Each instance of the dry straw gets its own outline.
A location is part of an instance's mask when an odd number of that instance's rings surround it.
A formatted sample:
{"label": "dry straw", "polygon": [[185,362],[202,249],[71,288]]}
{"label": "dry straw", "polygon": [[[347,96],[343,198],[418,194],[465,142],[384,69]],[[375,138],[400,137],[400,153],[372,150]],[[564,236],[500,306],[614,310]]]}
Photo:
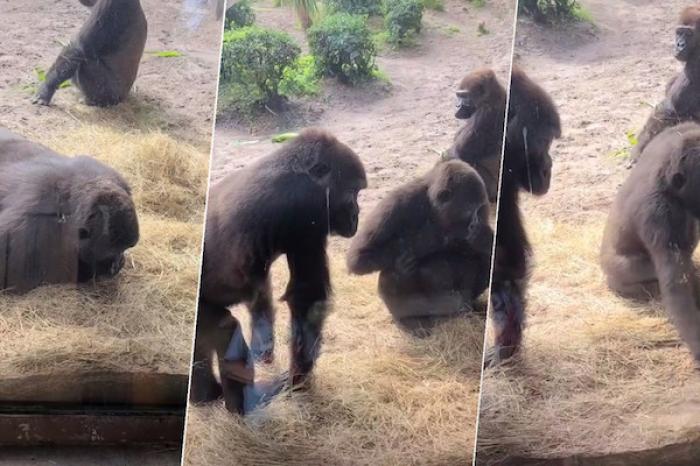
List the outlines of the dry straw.
{"label": "dry straw", "polygon": [[[392,324],[389,313],[376,295],[376,276],[356,277],[347,275],[340,246],[334,241],[331,250],[332,277],[335,287],[334,310],[327,323],[323,350],[311,389],[307,392],[282,395],[265,408],[245,419],[228,414],[220,403],[211,406],[190,408],[185,464],[203,466],[227,464],[232,461],[241,465],[297,465],[322,464],[345,465],[432,465],[467,464],[471,461],[482,350],[484,319],[476,315],[454,320],[441,326],[427,339],[417,339],[403,334]],[[280,304],[277,323],[279,360],[271,370],[260,369],[260,375],[283,370],[287,364],[288,311]],[[287,275],[283,263],[274,266],[274,284],[279,293],[283,289]],[[245,312],[235,312],[245,322]]]}

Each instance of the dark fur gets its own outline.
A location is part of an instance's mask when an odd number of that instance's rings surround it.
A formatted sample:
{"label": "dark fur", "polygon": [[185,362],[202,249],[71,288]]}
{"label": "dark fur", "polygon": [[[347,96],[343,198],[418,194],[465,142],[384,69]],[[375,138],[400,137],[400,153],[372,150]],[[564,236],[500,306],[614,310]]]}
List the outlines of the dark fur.
{"label": "dark fur", "polygon": [[63,283],[88,280],[101,276],[114,276],[124,265],[124,251],[138,243],[138,223],[128,185],[118,173],[88,156],[64,157],[40,145],[28,141],[0,128],[0,272],[0,289],[8,288],[22,293],[43,283]]}
{"label": "dark fur", "polygon": [[477,170],[485,184],[489,199],[492,203],[497,200],[505,113],[507,95],[505,89],[498,81],[493,71],[488,69],[482,69],[471,73],[464,77],[457,92],[458,102],[458,110],[455,116],[466,120],[464,125],[457,133],[452,147],[448,151],[448,158],[458,158],[468,163]]}
{"label": "dark fur", "polygon": [[494,273],[491,290],[491,299],[495,338],[495,347],[491,349],[486,360],[488,364],[493,364],[514,354],[521,342],[525,313],[525,298],[531,249],[523,224],[519,207],[519,194],[521,190],[536,195],[544,195],[549,190],[552,162],[549,152],[552,140],[561,136],[561,125],[558,111],[550,96],[518,67],[514,67],[512,72],[508,120],[499,206]]}
{"label": "dark fur", "polygon": [[601,262],[610,288],[624,297],[635,299],[646,299],[660,295],[672,321],[693,355],[696,363],[700,364],[700,290],[692,255],[698,243],[700,211],[700,124],[684,123],[678,126],[665,130],[650,143],[618,193],[609,216],[602,245]]}
{"label": "dark fur", "polygon": [[60,84],[69,79],[84,93],[88,105],[106,106],[115,105],[125,100],[136,78],[140,61],[143,54],[147,36],[147,22],[139,0],[81,0],[82,4],[92,8],[91,14],[75,38],[62,51],[46,75],[46,79],[33,102],[48,106]]}
{"label": "dark fur", "polygon": [[[323,323],[326,315],[330,289],[330,280],[326,254],[327,235],[335,233],[348,238],[356,233],[359,208],[356,195],[367,185],[365,172],[361,161],[353,151],[327,132],[317,129],[307,129],[274,153],[243,169],[233,172],[210,190],[200,297],[207,315],[200,314],[197,328],[196,351],[200,356],[211,353],[212,343],[199,337],[211,332],[211,323],[227,318],[229,305],[245,303],[251,312],[253,328],[252,351],[255,357],[269,361],[273,355],[273,330],[274,312],[269,275],[270,265],[282,254],[286,255],[291,277],[283,298],[289,305],[292,317],[291,377],[294,384],[300,384],[312,370],[319,351]],[[192,401],[211,401],[211,377],[198,376],[193,378]],[[194,362],[211,370],[212,362],[199,359]]]}
{"label": "dark fur", "polygon": [[354,274],[364,274],[379,271],[379,289],[380,295],[397,323],[410,329],[417,327],[429,327],[435,318],[456,314],[473,308],[473,302],[488,286],[493,233],[488,223],[488,200],[483,182],[475,170],[461,160],[452,160],[437,165],[425,175],[394,190],[374,210],[353,242],[347,256],[348,269]]}
{"label": "dark fur", "polygon": [[681,14],[679,24],[676,30],[676,58],[685,64],[683,70],[668,82],[663,101],[656,106],[638,137],[638,143],[631,151],[633,165],[637,161],[651,140],[665,129],[685,121],[700,121],[700,7],[695,6],[684,9]]}

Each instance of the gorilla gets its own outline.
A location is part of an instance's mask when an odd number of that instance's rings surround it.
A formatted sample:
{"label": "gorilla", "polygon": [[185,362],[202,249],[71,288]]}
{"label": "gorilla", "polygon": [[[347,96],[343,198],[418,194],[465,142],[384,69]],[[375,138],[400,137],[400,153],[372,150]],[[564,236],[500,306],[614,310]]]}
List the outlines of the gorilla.
{"label": "gorilla", "polygon": [[699,240],[700,200],[700,125],[693,122],[687,122],[663,131],[647,145],[640,159],[619,191],[609,214],[601,249],[601,264],[611,290],[626,298],[642,300],[660,296],[671,320],[700,367],[700,287],[692,257]]}
{"label": "gorilla", "polygon": [[473,72],[464,77],[457,91],[458,107],[455,117],[466,121],[456,135],[452,147],[448,150],[447,158],[458,158],[470,164],[478,172],[485,184],[490,202],[496,202],[498,194],[498,187],[503,141],[504,122],[507,96],[506,91],[498,81],[494,72],[488,69],[481,69]]}
{"label": "gorilla", "polygon": [[137,216],[127,182],[114,170],[89,156],[65,157],[0,128],[0,289],[10,289],[16,292],[24,292],[45,283],[83,282],[103,276],[111,277],[117,274],[124,265],[124,251],[136,245],[139,235]]}
{"label": "gorilla", "polygon": [[685,121],[700,121],[700,30],[700,6],[686,7],[681,13],[679,24],[676,29],[675,54],[676,59],[684,63],[684,67],[682,71],[671,79],[667,85],[663,101],[656,106],[638,137],[638,143],[631,150],[631,165],[634,165],[652,139],[666,128],[670,127]]}
{"label": "gorilla", "polygon": [[521,69],[515,65],[512,71],[508,117],[498,215],[498,232],[496,238],[496,249],[491,290],[491,312],[495,336],[495,346],[488,350],[485,364],[492,365],[512,356],[520,346],[525,315],[525,297],[529,272],[529,261],[531,249],[523,223],[519,206],[520,190],[538,196],[546,194],[550,187],[552,160],[549,151],[553,140],[561,136],[561,125],[558,111],[550,96]]}
{"label": "gorilla", "polygon": [[[240,325],[233,321],[227,306],[245,302],[252,316],[251,358],[271,362],[274,350],[274,310],[269,272],[274,260],[285,254],[290,273],[290,281],[282,299],[290,307],[292,332],[290,377],[292,385],[299,386],[308,378],[318,357],[331,288],[326,252],[328,235],[354,236],[358,226],[359,207],[357,199],[359,192],[368,186],[365,171],[360,158],[348,147],[324,130],[311,128],[305,130],[278,150],[245,168],[233,172],[210,189],[206,228],[191,396],[193,402],[211,401],[223,395],[229,410],[243,413],[249,404],[241,384],[231,387],[229,381],[220,384],[213,375],[214,359],[221,375],[230,360],[237,359],[247,367],[248,349],[240,333]],[[237,342],[237,350],[226,346],[226,342]],[[229,349],[234,355],[226,356]]]}
{"label": "gorilla", "polygon": [[138,69],[144,50],[147,37],[147,22],[139,0],[79,0],[82,4],[92,8],[91,14],[76,36],[62,51],[47,73],[45,81],[32,102],[43,105],[49,105],[55,92],[63,82],[72,78],[73,82],[83,93],[87,104],[93,106],[113,106],[125,100],[136,78]]}
{"label": "gorilla", "polygon": [[379,293],[397,324],[411,331],[428,329],[438,318],[473,309],[473,302],[488,286],[493,238],[493,232],[488,223],[489,204],[484,184],[477,172],[461,160],[451,160],[436,165],[430,172],[394,190],[378,205],[353,241],[347,255],[348,269],[355,274],[366,274],[379,271]]}

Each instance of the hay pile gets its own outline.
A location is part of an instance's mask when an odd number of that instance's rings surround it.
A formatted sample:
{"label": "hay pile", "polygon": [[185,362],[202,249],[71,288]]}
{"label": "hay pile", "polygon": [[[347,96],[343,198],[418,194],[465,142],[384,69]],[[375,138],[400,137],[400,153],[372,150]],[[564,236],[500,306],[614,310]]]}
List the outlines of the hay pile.
{"label": "hay pile", "polygon": [[694,370],[691,356],[679,340],[660,303],[635,304],[617,297],[608,291],[598,263],[598,255],[605,219],[604,215],[589,216],[586,222],[553,221],[550,217],[529,211],[527,226],[535,246],[536,262],[529,295],[530,299],[523,351],[510,365],[485,371],[479,425],[478,464],[496,464],[497,459],[512,455],[540,458],[569,457],[578,454],[592,455],[652,449],[673,443],[700,440],[700,379]]}
{"label": "hay pile", "polygon": [[[345,271],[344,254],[335,239],[329,252],[335,295],[334,310],[328,320],[324,336],[325,340],[312,388],[308,392],[279,397],[268,406],[243,420],[227,413],[221,404],[203,407],[190,407],[186,433],[185,464],[195,466],[230,464],[245,465],[300,465],[321,464],[344,465],[423,465],[470,464],[472,455],[483,340],[484,318],[476,315],[444,324],[427,339],[411,338],[396,329],[376,292],[376,275],[362,277],[350,276]],[[277,373],[285,369],[288,361],[288,309],[279,304],[277,324],[277,359],[271,371]],[[286,283],[285,263],[278,261],[273,268],[275,293],[280,296]],[[248,332],[247,310],[236,308],[235,313],[244,323],[244,329]],[[257,375],[264,375],[262,366]]]}
{"label": "hay pile", "polygon": [[91,154],[120,171],[131,185],[139,216],[141,235],[138,245],[127,252],[127,264],[116,279],[78,287],[66,285],[43,287],[21,297],[0,295],[0,376],[6,377],[102,370],[187,374],[190,360],[196,293],[199,271],[202,224],[208,168],[208,155],[159,132],[123,132],[96,126],[84,126],[48,140],[38,141],[63,154]]}

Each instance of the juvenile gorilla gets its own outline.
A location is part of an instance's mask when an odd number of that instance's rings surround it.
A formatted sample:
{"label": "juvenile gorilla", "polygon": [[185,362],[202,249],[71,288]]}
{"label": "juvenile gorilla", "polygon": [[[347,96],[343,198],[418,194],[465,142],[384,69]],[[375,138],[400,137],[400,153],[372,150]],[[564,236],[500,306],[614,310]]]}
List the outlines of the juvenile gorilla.
{"label": "juvenile gorilla", "polygon": [[353,241],[347,256],[348,269],[354,274],[366,274],[379,271],[379,292],[396,322],[405,328],[412,330],[427,328],[437,318],[473,309],[473,302],[488,286],[493,233],[488,223],[489,204],[484,185],[476,171],[460,160],[452,160],[437,165],[425,175],[393,191],[378,205]]}
{"label": "juvenile gorilla", "polygon": [[139,65],[145,46],[147,35],[147,22],[139,0],[80,0],[82,4],[92,8],[91,14],[75,38],[62,51],[46,75],[45,81],[32,102],[49,106],[55,92],[64,81],[72,78],[73,82],[83,93],[88,105],[109,106],[118,104],[126,98],[136,78]]}
{"label": "juvenile gorilla", "polygon": [[493,70],[483,69],[472,72],[463,78],[457,91],[458,103],[458,109],[454,117],[466,120],[464,125],[457,133],[452,147],[448,150],[448,158],[458,158],[470,164],[478,172],[485,184],[489,201],[494,203],[497,199],[506,104],[506,91],[498,81]]}
{"label": "juvenile gorilla", "polygon": [[101,276],[114,276],[124,266],[124,251],[137,243],[139,235],[137,218],[128,185],[116,171],[88,156],[64,157],[43,146],[28,141],[0,128],[0,288],[23,292],[45,283],[83,282]]}
{"label": "juvenile gorilla", "polygon": [[[290,270],[290,281],[283,299],[290,307],[292,332],[290,376],[294,385],[302,383],[312,370],[318,354],[330,290],[330,280],[326,254],[327,238],[331,233],[350,238],[356,233],[359,213],[358,193],[367,186],[364,167],[356,154],[330,134],[320,129],[307,129],[274,153],[243,169],[233,172],[210,190],[204,253],[191,397],[194,402],[210,401],[223,393],[212,372],[212,354],[217,353],[220,372],[225,364],[226,342],[239,339],[240,325],[220,325],[231,318],[227,306],[245,302],[252,315],[252,353],[255,358],[271,362],[273,355],[273,329],[274,311],[269,273],[273,261],[284,253]],[[228,388],[223,386],[224,398],[230,399]],[[239,357],[248,352],[246,348],[237,352]],[[236,406],[226,401],[230,410],[236,410]]]}
{"label": "juvenile gorilla", "polygon": [[531,249],[522,220],[519,205],[519,194],[522,190],[538,196],[546,194],[550,185],[552,161],[549,152],[552,141],[561,136],[561,126],[558,111],[550,96],[518,67],[513,67],[511,79],[510,98],[498,219],[498,232],[496,240],[496,253],[491,291],[492,313],[496,345],[487,353],[486,363],[491,365],[509,357],[517,351],[521,342],[525,313],[525,296],[529,271],[529,260]]}
{"label": "juvenile gorilla", "polygon": [[688,122],[664,131],[649,144],[618,193],[607,222],[602,245],[601,262],[610,288],[622,296],[633,299],[646,299],[660,295],[671,320],[700,366],[700,290],[692,255],[698,243],[700,211],[700,125]]}
{"label": "juvenile gorilla", "polygon": [[638,138],[638,143],[632,150],[632,163],[635,163],[651,140],[665,129],[685,121],[700,121],[700,6],[686,7],[681,13],[679,24],[676,30],[676,37],[675,58],[685,63],[684,68],[680,73],[671,79],[667,85],[664,100],[656,106],[652,114],[648,119]]}

